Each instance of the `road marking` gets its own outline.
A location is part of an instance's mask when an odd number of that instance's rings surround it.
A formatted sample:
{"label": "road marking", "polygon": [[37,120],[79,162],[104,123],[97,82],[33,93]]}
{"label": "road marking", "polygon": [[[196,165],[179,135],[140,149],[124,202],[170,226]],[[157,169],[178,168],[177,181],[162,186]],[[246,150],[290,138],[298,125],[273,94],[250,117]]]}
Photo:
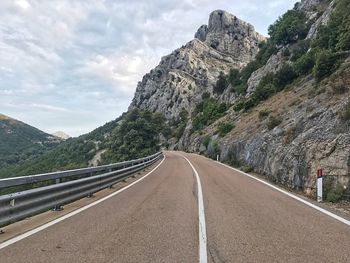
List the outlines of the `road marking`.
{"label": "road marking", "polygon": [[198,203],[199,223],[199,262],[202,263],[207,263],[207,245],[206,228],[205,219],[204,206],[202,190],[201,183],[198,173],[190,161],[184,156],[182,157],[188,162],[195,174],[196,179],[197,183],[197,195]]}
{"label": "road marking", "polygon": [[143,180],[156,170],[164,161],[166,159],[165,155],[162,160],[157,166],[144,176],[130,184],[119,190],[103,198],[83,207],[78,209],[63,216],[45,224],[41,226],[31,230],[14,238],[8,240],[2,243],[0,243],[0,250],[17,242],[28,237],[37,233],[64,220],[69,218],[96,205],[122,192],[139,182]]}
{"label": "road marking", "polygon": [[349,226],[350,226],[350,221],[343,218],[318,206],[311,203],[299,197],[292,194],[273,185],[265,181],[255,177],[251,175],[239,170],[229,166],[220,162],[216,162],[222,165],[235,171],[245,175],[270,187],[294,199],[308,206],[337,220]]}

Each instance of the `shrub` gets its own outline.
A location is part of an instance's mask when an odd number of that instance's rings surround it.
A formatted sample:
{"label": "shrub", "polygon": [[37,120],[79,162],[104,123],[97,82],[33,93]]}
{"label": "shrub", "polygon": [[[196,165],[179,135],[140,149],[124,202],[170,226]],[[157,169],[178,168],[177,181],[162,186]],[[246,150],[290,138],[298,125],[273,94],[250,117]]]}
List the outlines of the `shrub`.
{"label": "shrub", "polygon": [[300,58],[304,55],[306,54],[310,47],[310,40],[308,39],[306,40],[304,40],[298,41],[292,51],[292,55],[291,60],[294,61],[298,60]]}
{"label": "shrub", "polygon": [[215,85],[214,86],[213,91],[218,94],[222,94],[226,88],[228,83],[227,82],[226,78],[223,72],[220,72],[219,78],[218,79]]}
{"label": "shrub", "polygon": [[233,90],[238,94],[245,94],[245,93],[247,89],[247,84],[241,84],[239,85],[234,87]]}
{"label": "shrub", "polygon": [[313,70],[314,77],[315,77],[317,81],[319,81],[333,73],[339,66],[340,64],[340,56],[337,54],[335,54],[328,50],[321,50],[317,55],[316,62],[315,66]]}
{"label": "shrub", "polygon": [[183,135],[186,127],[186,123],[182,123],[175,131],[175,134],[174,134],[177,139],[180,139]]}
{"label": "shrub", "polygon": [[228,149],[227,160],[228,164],[233,166],[235,167],[239,167],[241,164],[239,160],[237,159],[236,154],[236,147],[234,146],[230,146],[229,151]]}
{"label": "shrub", "polygon": [[314,52],[310,51],[299,58],[294,64],[294,68],[296,72],[299,76],[303,76],[312,72],[312,70],[315,64],[315,56]]}
{"label": "shrub", "polygon": [[179,116],[182,122],[188,121],[187,120],[189,114],[188,111],[184,108],[183,107],[179,115]]}
{"label": "shrub", "polygon": [[234,128],[234,125],[231,123],[219,123],[218,128],[218,132],[219,136],[223,137],[228,133]]}
{"label": "shrub", "polygon": [[271,55],[275,53],[277,49],[275,44],[270,40],[266,41],[268,42],[263,42],[259,45],[260,49],[255,59],[258,63],[260,66],[260,67],[266,64],[266,63],[271,56]]}
{"label": "shrub", "polygon": [[204,145],[207,149],[210,142],[211,138],[210,140],[210,136],[206,136],[202,138],[202,145]]}
{"label": "shrub", "polygon": [[223,115],[227,109],[227,107],[225,103],[220,103],[216,101],[213,99],[209,99],[197,104],[197,105],[193,113],[193,129],[196,130],[202,129],[204,127],[212,123]]}
{"label": "shrub", "polygon": [[237,112],[242,111],[240,110],[244,109],[245,105],[245,100],[241,100],[234,106],[234,110]]}
{"label": "shrub", "polygon": [[327,192],[326,197],[326,201],[331,202],[335,202],[340,201],[344,193],[344,188],[339,184],[337,184],[335,188],[332,188]]}
{"label": "shrub", "polygon": [[246,67],[244,67],[241,71],[241,79],[244,83],[245,82],[250,78],[251,74],[261,66],[259,62],[255,60],[254,60],[250,62],[249,62]]}
{"label": "shrub", "polygon": [[280,124],[281,124],[282,120],[279,118],[272,116],[269,119],[269,120],[267,124],[268,129],[271,130],[273,129]]}
{"label": "shrub", "polygon": [[275,75],[274,82],[275,87],[276,85],[277,91],[278,91],[282,90],[285,86],[293,82],[293,81],[297,76],[297,75],[294,69],[291,65],[286,63],[281,68]]}
{"label": "shrub", "polygon": [[284,144],[288,144],[294,140],[297,132],[297,127],[295,126],[291,126],[293,127],[289,127],[284,133],[284,137],[283,140]]}
{"label": "shrub", "polygon": [[254,92],[252,96],[252,99],[254,103],[254,105],[256,105],[260,102],[265,100],[272,96],[276,91],[276,86],[275,88],[274,84],[271,83],[264,86],[259,85]]}
{"label": "shrub", "polygon": [[209,92],[204,92],[202,95],[202,99],[205,100],[210,98],[211,97]]}
{"label": "shrub", "polygon": [[240,167],[240,171],[241,170],[246,173],[252,172],[253,171],[252,167],[246,164],[244,164],[244,165]]}
{"label": "shrub", "polygon": [[348,101],[343,109],[343,111],[342,109],[339,113],[339,116],[341,120],[346,121],[350,120],[350,99],[349,97]]}
{"label": "shrub", "polygon": [[259,119],[262,120],[269,116],[270,112],[266,110],[263,110],[259,112]]}
{"label": "shrub", "polygon": [[235,87],[235,86],[239,86],[242,82],[240,78],[240,74],[239,70],[235,69],[231,69],[228,77],[228,81],[231,85]]}
{"label": "shrub", "polygon": [[214,140],[208,150],[209,156],[211,158],[215,160],[216,160],[217,156],[220,152],[220,148],[219,143],[217,140]]}
{"label": "shrub", "polygon": [[290,50],[288,49],[290,48],[284,48],[282,52],[282,55],[285,57],[289,57],[291,54]]}

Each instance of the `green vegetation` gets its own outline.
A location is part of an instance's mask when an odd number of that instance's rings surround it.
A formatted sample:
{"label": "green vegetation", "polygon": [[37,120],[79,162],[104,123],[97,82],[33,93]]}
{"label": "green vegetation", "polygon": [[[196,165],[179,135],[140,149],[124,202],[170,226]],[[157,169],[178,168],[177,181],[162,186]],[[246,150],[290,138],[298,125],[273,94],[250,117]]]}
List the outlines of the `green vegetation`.
{"label": "green vegetation", "polygon": [[211,144],[212,147],[210,148],[209,146],[208,153],[210,158],[214,160],[216,160],[218,154],[219,156],[220,152],[220,148],[218,140],[214,140]]}
{"label": "green vegetation", "polygon": [[3,168],[9,165],[13,165],[25,160],[27,160],[37,156],[39,156],[56,146],[61,142],[57,139],[53,138],[53,136],[45,133],[31,126],[19,121],[10,118],[4,115],[0,115],[0,167]]}
{"label": "green vegetation", "polygon": [[304,39],[306,40],[301,40],[296,43],[292,48],[292,55],[291,60],[294,61],[298,60],[300,58],[304,55],[306,54],[310,47],[311,42],[310,41],[309,39]]}
{"label": "green vegetation", "polygon": [[304,54],[299,58],[295,61],[294,65],[294,69],[296,73],[300,76],[304,76],[312,72],[316,62],[316,56],[315,58],[316,53],[315,50],[313,50]]}
{"label": "green vegetation", "polygon": [[305,22],[307,22],[307,18],[304,12],[296,10],[289,10],[273,24],[269,26],[268,32],[272,42],[278,45],[285,45],[296,41],[305,38],[308,32],[310,26]]}
{"label": "green vegetation", "polygon": [[221,71],[218,79],[216,83],[213,88],[213,91],[218,94],[222,94],[225,89],[227,86],[228,85],[225,74],[222,72]]}
{"label": "green vegetation", "polygon": [[328,76],[332,73],[340,66],[341,62],[341,57],[338,53],[334,53],[330,50],[322,50],[317,53],[316,62],[313,71],[314,76],[318,82],[324,78],[324,77]]}
{"label": "green vegetation", "polygon": [[113,130],[107,144],[107,151],[103,156],[103,163],[109,163],[119,161],[129,160],[146,156],[159,151],[160,147],[159,134],[168,134],[168,128],[165,122],[165,118],[161,114],[135,109],[123,115],[121,123],[115,128]]}
{"label": "green vegetation", "polygon": [[224,123],[222,122],[218,124],[217,131],[219,135],[219,136],[223,137],[227,134],[234,128],[234,124],[230,123]]}
{"label": "green vegetation", "polygon": [[345,51],[350,50],[350,11],[350,2],[347,0],[336,0],[336,7],[334,11],[331,15],[329,22],[325,25],[323,25],[319,28],[319,32],[317,36],[316,40],[313,44],[314,48],[315,47],[332,50],[333,51]]}
{"label": "green vegetation", "polygon": [[209,99],[203,100],[202,102],[197,105],[194,111],[192,116],[193,122],[193,130],[198,130],[202,129],[206,126],[209,125],[219,118],[223,116],[227,109],[227,105],[224,103],[220,103],[215,100],[211,98]]}
{"label": "green vegetation", "polygon": [[331,176],[325,176],[323,180],[323,191],[325,198],[326,201],[329,202],[337,202],[341,200],[345,190],[339,183],[336,183],[336,178],[335,178]]}
{"label": "green vegetation", "polygon": [[71,138],[39,157],[28,160],[1,170],[0,171],[0,177],[7,177],[18,176],[78,168],[84,167],[88,166],[88,162],[92,159],[99,149],[107,149],[107,151],[102,157],[102,163],[108,163],[132,159],[141,157],[157,152],[160,147],[159,134],[163,134],[167,138],[170,134],[170,130],[162,115],[136,109],[123,115],[114,121],[110,122],[88,134],[75,138]]}
{"label": "green vegetation", "polygon": [[209,99],[211,96],[209,92],[204,92],[202,95],[202,99],[205,100]]}
{"label": "green vegetation", "polygon": [[349,121],[350,119],[350,96],[348,100],[348,101],[343,109],[339,112],[339,116],[342,121]]}
{"label": "green vegetation", "polygon": [[268,129],[271,130],[273,129],[281,123],[283,121],[279,118],[274,116],[270,116],[268,121],[267,124]]}
{"label": "green vegetation", "polygon": [[253,171],[253,168],[244,161],[238,159],[236,155],[237,150],[235,146],[231,146],[228,151],[227,157],[227,161],[226,162],[230,165],[238,168],[244,172],[248,173]]}
{"label": "green vegetation", "polygon": [[283,90],[285,86],[293,82],[298,76],[295,71],[292,65],[291,65],[287,63],[283,65],[279,71],[275,74],[273,82],[277,89],[277,91],[279,91]]}
{"label": "green vegetation", "polygon": [[342,185],[338,184],[337,184],[335,188],[332,188],[327,192],[326,197],[326,201],[331,202],[335,202],[340,201],[344,193],[344,189]]}
{"label": "green vegetation", "polygon": [[29,159],[29,160],[8,167],[0,170],[0,177],[24,176],[25,175],[56,171],[76,168],[85,167],[87,166],[87,163],[94,155],[95,144],[90,141],[85,141],[84,136],[81,137],[68,139],[67,141],[63,142],[55,148],[38,157]]}
{"label": "green vegetation", "polygon": [[274,74],[267,74],[261,81],[249,100],[241,99],[235,106],[235,111],[249,110],[278,92],[283,90],[287,85],[293,83],[295,79],[300,78],[312,73],[316,80],[319,81],[328,76],[338,69],[343,60],[346,53],[350,48],[350,11],[350,3],[346,0],[337,0],[335,10],[332,14],[327,25],[321,26],[316,38],[312,43],[308,40],[304,39],[310,27],[310,23],[307,23],[307,17],[303,12],[295,10],[290,10],[269,27],[269,32],[270,38],[265,42],[260,45],[260,50],[257,55],[255,60],[251,62],[244,68],[240,72],[236,70],[232,70],[228,76],[228,82],[233,86],[232,91],[241,94],[245,93],[247,86],[247,81],[253,72],[265,64],[272,54],[276,52],[282,46],[289,44],[289,48],[282,47],[285,57],[290,57],[291,62],[285,64]]}
{"label": "green vegetation", "polygon": [[202,145],[206,147],[207,149],[210,142],[211,139],[210,136],[207,135],[203,137],[202,140]]}
{"label": "green vegetation", "polygon": [[270,113],[270,112],[266,110],[263,110],[259,112],[259,119],[262,120],[268,117]]}

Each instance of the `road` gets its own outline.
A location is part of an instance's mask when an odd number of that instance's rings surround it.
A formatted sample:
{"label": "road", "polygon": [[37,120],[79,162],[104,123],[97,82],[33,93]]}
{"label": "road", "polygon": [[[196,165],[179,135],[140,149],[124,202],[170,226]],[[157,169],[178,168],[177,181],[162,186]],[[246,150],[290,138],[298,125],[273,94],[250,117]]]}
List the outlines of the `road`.
{"label": "road", "polygon": [[[125,190],[94,206],[0,250],[1,263],[12,262],[167,262],[232,262],[350,262],[350,226],[312,208],[270,187],[229,168],[201,156],[176,152],[166,152],[164,161],[149,175]],[[198,204],[202,198],[204,206],[205,234],[206,246],[200,251],[200,219]],[[190,163],[198,174],[197,180]],[[200,182],[202,195],[198,187],[198,178]]]}

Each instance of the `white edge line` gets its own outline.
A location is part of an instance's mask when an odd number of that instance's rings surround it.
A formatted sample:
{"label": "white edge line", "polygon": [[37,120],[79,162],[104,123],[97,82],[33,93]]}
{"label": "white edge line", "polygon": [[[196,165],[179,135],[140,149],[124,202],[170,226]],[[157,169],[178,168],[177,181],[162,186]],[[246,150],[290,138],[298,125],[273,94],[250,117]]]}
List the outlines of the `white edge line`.
{"label": "white edge line", "polygon": [[17,242],[28,237],[37,233],[64,220],[69,218],[96,205],[122,192],[149,176],[152,173],[163,163],[166,158],[164,154],[164,157],[160,163],[153,169],[148,173],[139,179],[135,181],[121,189],[92,203],[71,212],[65,215],[45,224],[29,231],[18,236],[8,240],[2,243],[0,243],[0,250]]}
{"label": "white edge line", "polygon": [[350,226],[350,221],[343,218],[318,206],[311,203],[286,191],[283,190],[265,181],[255,177],[251,175],[239,170],[229,166],[220,162],[216,161],[218,163],[228,168],[245,175],[270,187],[294,199],[308,206],[325,214],[349,226]]}
{"label": "white edge line", "polygon": [[199,223],[199,262],[202,263],[207,263],[207,247],[206,226],[205,219],[204,206],[203,197],[201,183],[198,173],[190,161],[184,156],[182,157],[188,162],[195,174],[196,179],[197,183],[197,195],[198,203]]}

